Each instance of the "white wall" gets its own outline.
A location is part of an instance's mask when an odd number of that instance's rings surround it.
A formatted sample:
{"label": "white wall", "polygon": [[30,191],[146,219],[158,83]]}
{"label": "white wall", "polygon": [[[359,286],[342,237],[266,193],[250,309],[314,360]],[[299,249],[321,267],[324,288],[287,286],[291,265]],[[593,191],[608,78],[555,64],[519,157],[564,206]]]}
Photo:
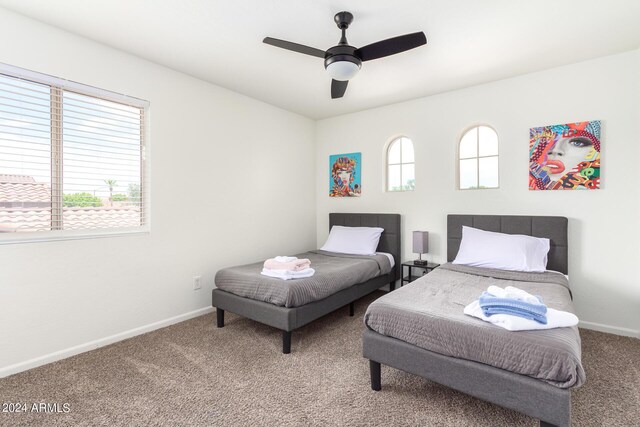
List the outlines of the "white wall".
{"label": "white wall", "polygon": [[[0,9],[0,61],[5,63],[150,100],[151,234],[126,237],[0,246],[0,376],[120,338],[133,329],[169,319],[178,320],[210,305],[214,274],[220,267],[262,259],[271,255],[301,252],[315,246],[314,143],[315,122],[307,119],[84,39]],[[198,291],[192,291],[192,276],[202,273],[205,285]],[[294,183],[298,190],[294,198],[288,190]]]}
{"label": "white wall", "polygon": [[[637,335],[640,328],[640,226],[640,188],[637,183],[638,160],[640,156],[640,143],[637,131],[640,118],[640,50],[537,73],[321,121],[317,125],[317,235],[319,245],[327,238],[328,212],[396,212],[402,214],[404,259],[412,259],[410,236],[411,230],[428,230],[430,234],[430,259],[440,262],[446,261],[446,214],[453,213],[548,215],[560,215],[569,217],[569,269],[576,308],[584,326],[624,334]],[[528,191],[528,132],[530,127],[596,119],[602,120],[602,189],[595,191]],[[456,191],[456,147],[462,132],[473,124],[487,123],[498,131],[500,150],[500,188],[495,190]],[[391,137],[405,135],[414,140],[416,156],[416,188],[414,192],[384,193],[384,147]],[[362,151],[362,198],[328,198],[328,155]]]}

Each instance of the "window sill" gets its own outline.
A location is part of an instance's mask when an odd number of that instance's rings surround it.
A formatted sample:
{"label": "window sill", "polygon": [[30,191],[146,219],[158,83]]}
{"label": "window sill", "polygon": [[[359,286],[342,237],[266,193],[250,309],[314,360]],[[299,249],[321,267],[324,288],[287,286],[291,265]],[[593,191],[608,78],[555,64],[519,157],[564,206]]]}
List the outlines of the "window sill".
{"label": "window sill", "polygon": [[27,233],[14,233],[0,234],[0,245],[20,244],[29,243],[40,243],[60,241],[81,240],[131,236],[142,235],[147,235],[151,233],[149,227],[144,227],[128,230],[108,230],[102,231],[94,230],[70,231],[55,231]]}

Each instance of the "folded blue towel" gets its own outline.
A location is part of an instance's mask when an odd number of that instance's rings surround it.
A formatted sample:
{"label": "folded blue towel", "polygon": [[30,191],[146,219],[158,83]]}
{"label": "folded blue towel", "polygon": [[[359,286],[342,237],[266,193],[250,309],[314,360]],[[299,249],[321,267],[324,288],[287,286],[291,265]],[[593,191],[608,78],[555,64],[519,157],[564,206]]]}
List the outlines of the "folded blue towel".
{"label": "folded blue towel", "polygon": [[507,314],[537,321],[538,323],[547,324],[547,320],[546,316],[547,308],[539,297],[540,304],[534,304],[524,301],[508,298],[499,298],[487,292],[483,292],[479,299],[479,305],[485,316],[490,316],[494,314]]}

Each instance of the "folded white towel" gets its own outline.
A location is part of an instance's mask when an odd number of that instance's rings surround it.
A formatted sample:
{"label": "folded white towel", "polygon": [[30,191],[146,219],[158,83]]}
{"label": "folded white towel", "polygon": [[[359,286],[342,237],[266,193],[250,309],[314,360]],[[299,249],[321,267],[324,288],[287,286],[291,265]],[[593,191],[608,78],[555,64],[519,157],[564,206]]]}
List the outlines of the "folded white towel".
{"label": "folded white towel", "polygon": [[309,268],[302,270],[298,271],[282,270],[276,270],[263,268],[260,274],[267,276],[284,280],[296,279],[310,277],[314,275],[315,271],[313,268]]}
{"label": "folded white towel", "polygon": [[508,286],[504,289],[497,286],[488,286],[487,292],[497,297],[502,298],[506,298],[518,300],[533,304],[541,304],[540,300],[536,297],[519,288]]}
{"label": "folded white towel", "polygon": [[275,261],[283,263],[288,263],[293,261],[297,259],[297,257],[285,256],[278,256],[274,257],[274,259]]}
{"label": "folded white towel", "polygon": [[577,325],[579,320],[576,315],[568,312],[547,308],[547,324],[542,324],[533,320],[511,315],[503,314],[495,314],[487,317],[483,313],[482,309],[479,305],[479,301],[477,300],[464,307],[464,314],[472,316],[501,327],[510,331],[519,331],[530,330],[549,329],[563,327],[568,327]]}

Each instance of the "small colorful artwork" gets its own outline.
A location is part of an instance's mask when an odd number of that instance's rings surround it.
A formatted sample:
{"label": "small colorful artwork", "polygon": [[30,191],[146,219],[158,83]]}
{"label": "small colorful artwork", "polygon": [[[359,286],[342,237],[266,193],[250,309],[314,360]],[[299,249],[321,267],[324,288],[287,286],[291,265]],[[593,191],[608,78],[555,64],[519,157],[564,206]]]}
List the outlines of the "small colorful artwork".
{"label": "small colorful artwork", "polygon": [[361,193],[361,153],[349,153],[349,154],[330,155],[330,168],[329,197],[360,197]]}
{"label": "small colorful artwork", "polygon": [[601,135],[601,125],[599,120],[540,127],[530,129],[530,139],[529,190],[558,190],[599,189],[601,176],[600,169]]}

